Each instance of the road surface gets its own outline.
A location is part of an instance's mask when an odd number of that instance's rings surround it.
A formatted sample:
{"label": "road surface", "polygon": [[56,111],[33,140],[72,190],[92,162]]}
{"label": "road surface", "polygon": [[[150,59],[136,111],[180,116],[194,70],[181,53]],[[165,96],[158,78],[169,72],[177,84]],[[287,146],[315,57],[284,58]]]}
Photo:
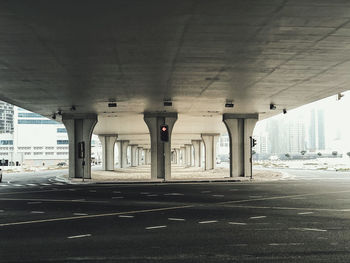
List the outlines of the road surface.
{"label": "road surface", "polygon": [[0,262],[218,262],[350,262],[350,173],[314,171],[287,170],[292,175],[291,179],[271,182],[162,184],[70,184],[58,181],[56,177],[65,171],[55,171],[31,174],[4,175],[4,183],[0,184]]}

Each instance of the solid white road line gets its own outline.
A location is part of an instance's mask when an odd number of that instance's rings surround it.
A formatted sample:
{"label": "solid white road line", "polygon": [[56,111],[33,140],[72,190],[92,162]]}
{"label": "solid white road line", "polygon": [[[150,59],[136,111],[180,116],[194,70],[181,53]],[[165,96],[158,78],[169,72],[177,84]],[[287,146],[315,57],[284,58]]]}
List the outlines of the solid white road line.
{"label": "solid white road line", "polygon": [[210,221],[205,221],[197,222],[200,224],[207,224],[219,222],[216,220],[212,220]]}
{"label": "solid white road line", "polygon": [[13,184],[13,186],[20,187],[24,186],[23,185],[19,184]]}
{"label": "solid white road line", "polygon": [[229,224],[234,225],[247,225],[247,223],[237,222],[229,222]]}
{"label": "solid white road line", "polygon": [[120,215],[117,217],[124,218],[134,218],[134,216],[130,215]]}
{"label": "solid white road line", "polygon": [[123,199],[125,197],[119,196],[115,197],[112,197],[112,199]]}
{"label": "solid white road line", "polygon": [[90,234],[85,234],[83,235],[79,235],[67,237],[69,239],[81,238],[85,237],[89,237],[92,235]]}
{"label": "solid white road line", "polygon": [[59,218],[53,218],[37,220],[25,221],[14,222],[4,223],[0,223],[0,227],[19,225],[32,224],[51,222],[66,221],[71,220],[82,219],[95,218],[112,216],[123,215],[141,213],[145,213],[162,211],[173,210],[189,208],[193,208],[195,206],[193,205],[185,205],[183,206],[179,206],[169,207],[159,208],[140,210],[135,210],[123,212],[116,212],[100,214],[96,214],[83,216],[63,217]]}
{"label": "solid white road line", "polygon": [[6,187],[10,185],[4,184],[0,184],[1,187]]}
{"label": "solid white road line", "polygon": [[166,225],[162,225],[160,226],[154,226],[144,228],[147,230],[155,229],[164,228],[168,227]]}
{"label": "solid white road line", "polygon": [[298,215],[303,215],[312,214],[315,212],[302,212],[298,213]]}
{"label": "solid white road line", "polygon": [[253,217],[248,218],[250,219],[259,219],[266,218],[266,216],[255,216]]}
{"label": "solid white road line", "polygon": [[310,231],[323,232],[327,232],[327,230],[314,228],[287,228],[290,230],[295,230],[306,231]]}
{"label": "solid white road line", "polygon": [[181,218],[168,218],[168,220],[173,221],[185,221],[185,219]]}

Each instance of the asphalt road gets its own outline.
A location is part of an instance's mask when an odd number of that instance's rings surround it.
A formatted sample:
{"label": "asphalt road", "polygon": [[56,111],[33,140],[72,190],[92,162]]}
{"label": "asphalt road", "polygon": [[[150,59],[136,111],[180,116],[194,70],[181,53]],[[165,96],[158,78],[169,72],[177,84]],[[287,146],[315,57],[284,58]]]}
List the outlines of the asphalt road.
{"label": "asphalt road", "polygon": [[0,262],[302,262],[350,262],[350,174],[318,171],[291,171],[292,179],[272,182],[173,184],[131,184],[127,185],[95,184],[68,184],[55,179],[62,171],[37,174],[4,175],[4,181],[0,186]]}

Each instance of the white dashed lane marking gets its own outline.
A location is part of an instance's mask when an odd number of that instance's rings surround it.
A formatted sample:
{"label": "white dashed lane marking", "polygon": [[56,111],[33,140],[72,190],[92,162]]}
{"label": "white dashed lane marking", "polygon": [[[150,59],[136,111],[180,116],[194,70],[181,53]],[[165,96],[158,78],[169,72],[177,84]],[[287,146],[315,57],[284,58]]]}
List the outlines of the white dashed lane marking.
{"label": "white dashed lane marking", "polygon": [[219,222],[216,220],[212,220],[210,221],[205,221],[197,222],[200,224],[207,224]]}
{"label": "white dashed lane marking", "polygon": [[42,211],[31,211],[32,214],[43,214],[46,212]]}
{"label": "white dashed lane marking", "polygon": [[13,186],[20,187],[24,186],[23,185],[19,184],[13,184]]}
{"label": "white dashed lane marking", "polygon": [[237,222],[229,222],[229,224],[234,225],[247,225],[247,223]]}
{"label": "white dashed lane marking", "polygon": [[90,237],[92,235],[90,234],[86,234],[82,235],[79,235],[66,237],[69,239],[82,238],[86,237]]}
{"label": "white dashed lane marking", "polygon": [[0,210],[0,212],[4,212],[4,210]]}
{"label": "white dashed lane marking", "polygon": [[25,184],[28,186],[37,186],[37,184]]}
{"label": "white dashed lane marking", "polygon": [[302,212],[298,213],[298,215],[305,215],[312,214],[315,212]]}
{"label": "white dashed lane marking", "polygon": [[168,220],[173,221],[185,221],[185,219],[181,218],[168,218]]}
{"label": "white dashed lane marking", "polygon": [[120,215],[117,217],[124,218],[134,218],[134,216],[130,215]]}
{"label": "white dashed lane marking", "polygon": [[248,218],[250,219],[259,219],[266,218],[266,216],[255,216],[253,217]]}
{"label": "white dashed lane marking", "polygon": [[120,194],[122,192],[118,191],[113,191],[113,193],[119,193]]}
{"label": "white dashed lane marking", "polygon": [[27,204],[39,204],[43,203],[39,201],[36,201],[32,202],[27,202]]}
{"label": "white dashed lane marking", "polygon": [[10,185],[4,184],[0,184],[1,187],[6,187]]}
{"label": "white dashed lane marking", "polygon": [[42,183],[39,185],[46,186],[50,186],[51,184],[46,183]]}
{"label": "white dashed lane marking", "polygon": [[146,196],[150,197],[155,197],[159,195],[156,194],[151,194]]}
{"label": "white dashed lane marking", "polygon": [[211,195],[214,197],[224,197],[224,195]]}
{"label": "white dashed lane marking", "polygon": [[270,243],[269,246],[293,246],[304,245],[304,243]]}
{"label": "white dashed lane marking", "polygon": [[185,194],[179,193],[168,193],[163,195],[167,196],[182,196]]}
{"label": "white dashed lane marking", "polygon": [[168,226],[164,225],[160,225],[162,226],[152,226],[144,228],[147,230],[157,229],[161,228],[165,228]]}
{"label": "white dashed lane marking", "polygon": [[112,197],[112,199],[123,199],[125,197],[119,196],[115,196],[117,197]]}
{"label": "white dashed lane marking", "polygon": [[80,216],[84,216],[89,214],[83,213],[73,213],[73,215]]}
{"label": "white dashed lane marking", "polygon": [[211,193],[211,191],[203,191],[200,193]]}

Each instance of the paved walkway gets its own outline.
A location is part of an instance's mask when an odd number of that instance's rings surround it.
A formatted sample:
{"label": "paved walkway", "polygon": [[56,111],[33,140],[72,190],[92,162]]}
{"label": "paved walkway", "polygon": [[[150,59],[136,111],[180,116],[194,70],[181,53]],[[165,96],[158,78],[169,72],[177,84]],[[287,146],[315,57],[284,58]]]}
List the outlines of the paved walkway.
{"label": "paved walkway", "polygon": [[[205,171],[201,168],[190,167],[186,168],[181,166],[173,165],[172,168],[172,178],[166,182],[181,182],[204,181],[249,181],[251,178],[237,177],[229,178],[229,168],[219,168],[212,170]],[[138,167],[118,168],[113,171],[92,170],[92,179],[87,181],[98,182],[100,183],[105,182],[162,182],[165,180],[161,179],[151,180],[150,169],[150,165],[143,165]],[[253,180],[256,181],[275,180],[279,180],[283,178],[283,174],[277,172],[257,170],[253,170]],[[73,179],[73,181],[81,181],[81,179]]]}

